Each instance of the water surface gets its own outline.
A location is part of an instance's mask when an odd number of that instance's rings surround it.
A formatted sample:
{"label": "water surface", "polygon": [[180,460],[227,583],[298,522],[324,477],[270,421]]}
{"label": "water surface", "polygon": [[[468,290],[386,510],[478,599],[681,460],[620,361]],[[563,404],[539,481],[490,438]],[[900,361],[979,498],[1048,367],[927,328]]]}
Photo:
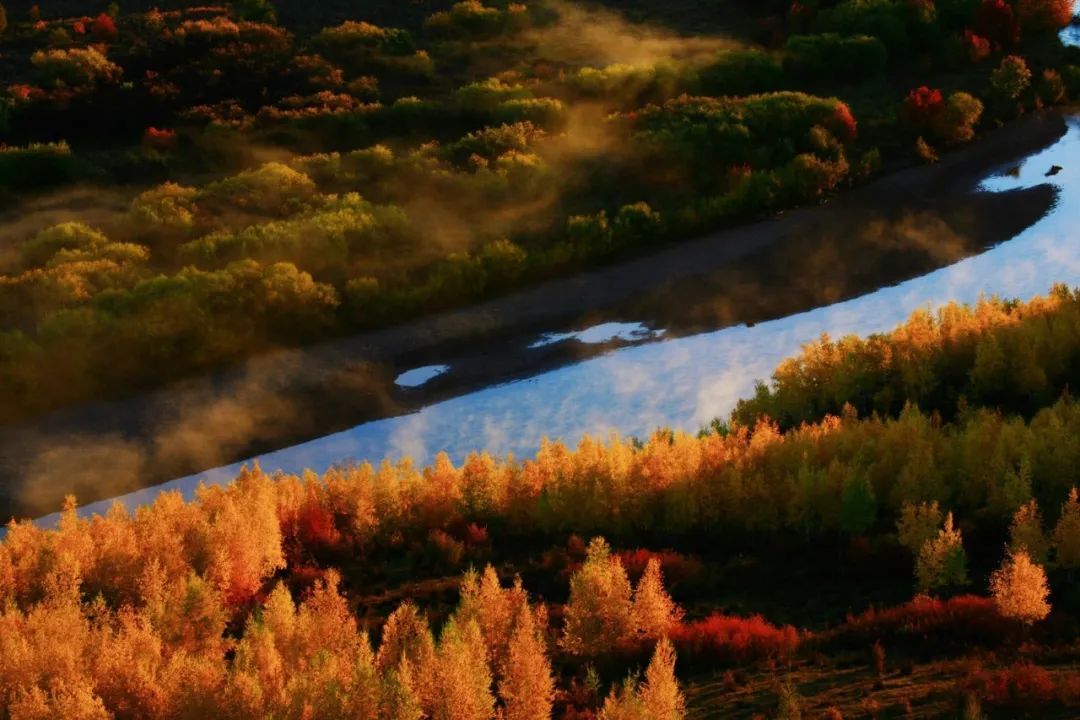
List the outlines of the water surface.
{"label": "water surface", "polygon": [[[717,330],[679,336],[634,318],[543,334],[523,343],[522,351],[539,352],[558,342],[602,343],[616,341],[613,351],[527,379],[499,385],[431,405],[409,415],[376,421],[256,458],[264,470],[296,473],[308,468],[320,472],[338,463],[410,456],[418,463],[427,463],[441,450],[460,462],[471,450],[484,449],[497,454],[531,455],[545,436],[575,443],[583,434],[644,436],[660,426],[694,431],[729,412],[738,398],[751,394],[755,380],[767,378],[779,362],[822,335],[866,334],[890,330],[918,308],[935,308],[952,300],[971,303],[986,295],[1026,298],[1047,292],[1056,282],[1080,286],[1080,234],[1073,231],[1080,214],[1080,118],[1071,117],[1064,137],[1018,165],[1012,164],[986,176],[971,192],[1014,193],[1052,186],[1057,199],[1043,218],[1007,241],[929,273],[849,299],[751,325],[739,324]],[[215,483],[230,480],[244,463],[235,463],[122,497],[128,506],[151,500],[162,487],[191,493],[200,482]],[[398,385],[421,384],[454,370],[451,363],[421,367],[397,377]],[[795,282],[804,266],[794,257],[782,268]],[[85,507],[87,512],[102,511],[108,502]],[[1046,173],[1056,164],[1061,170],[1049,177]],[[783,286],[770,290],[783,296]]]}

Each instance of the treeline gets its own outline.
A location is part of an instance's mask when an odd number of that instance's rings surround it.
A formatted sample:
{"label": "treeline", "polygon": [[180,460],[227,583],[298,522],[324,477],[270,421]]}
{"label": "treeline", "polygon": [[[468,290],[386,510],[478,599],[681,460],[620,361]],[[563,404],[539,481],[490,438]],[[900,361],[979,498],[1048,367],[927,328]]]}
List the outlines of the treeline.
{"label": "treeline", "polygon": [[1048,295],[1025,303],[994,298],[981,300],[973,306],[950,304],[933,313],[919,310],[905,323],[890,332],[863,338],[850,336],[835,341],[826,335],[777,367],[769,384],[758,383],[754,397],[739,402],[731,417],[737,424],[752,425],[763,415],[786,429],[843,413],[848,405],[860,415],[897,416],[909,403],[951,419],[969,408],[984,407],[1030,416],[1078,386],[1080,293],[1059,285]]}

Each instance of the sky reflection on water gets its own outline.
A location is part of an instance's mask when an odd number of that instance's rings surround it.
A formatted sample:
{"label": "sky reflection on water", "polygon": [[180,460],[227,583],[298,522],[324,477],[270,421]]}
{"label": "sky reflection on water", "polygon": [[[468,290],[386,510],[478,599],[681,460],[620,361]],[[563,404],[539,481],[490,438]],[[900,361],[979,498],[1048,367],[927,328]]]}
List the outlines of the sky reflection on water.
{"label": "sky reflection on water", "polygon": [[[748,327],[741,325],[703,334],[636,345],[527,379],[486,389],[433,405],[411,415],[376,421],[257,458],[263,469],[296,473],[308,468],[320,472],[337,463],[409,456],[423,464],[445,449],[456,462],[475,449],[485,449],[496,454],[532,455],[544,436],[575,443],[583,434],[643,436],[662,426],[693,431],[731,410],[736,400],[752,392],[755,380],[767,378],[778,363],[821,335],[867,334],[891,329],[916,309],[937,307],[951,300],[974,302],[983,294],[1025,298],[1047,292],[1054,283],[1080,285],[1080,234],[1074,231],[1080,204],[1080,118],[1071,118],[1067,134],[1058,143],[1028,158],[1012,176],[1004,171],[985,180],[980,187],[992,193],[1050,183],[1059,188],[1059,201],[1048,215],[1014,239],[930,274],[837,304]],[[129,507],[149,501],[162,489],[180,489],[190,494],[199,482],[224,482],[234,477],[242,462],[130,494],[120,499]],[[620,338],[625,331],[641,340],[639,324],[610,324],[597,334]],[[84,512],[103,512],[112,500],[84,507]],[[1055,163],[1063,168],[1056,176],[1045,177]],[[536,346],[553,340],[548,334],[539,338]],[[568,333],[558,339],[580,337],[580,333]]]}

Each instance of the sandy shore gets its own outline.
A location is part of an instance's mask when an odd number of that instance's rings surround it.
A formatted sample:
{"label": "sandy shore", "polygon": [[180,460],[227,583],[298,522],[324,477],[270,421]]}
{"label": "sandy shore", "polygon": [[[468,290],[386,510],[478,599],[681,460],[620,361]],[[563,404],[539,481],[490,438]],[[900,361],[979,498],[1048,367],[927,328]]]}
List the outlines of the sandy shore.
{"label": "sandy shore", "polygon": [[[65,494],[74,493],[85,504],[350,427],[368,420],[395,415],[496,382],[538,373],[602,350],[570,343],[526,351],[538,332],[578,327],[609,318],[648,319],[685,333],[736,322],[753,322],[811,307],[901,279],[881,276],[885,269],[912,276],[1007,239],[1039,218],[1054,200],[1050,188],[1037,188],[990,202],[970,193],[977,181],[998,167],[1016,161],[1056,141],[1067,129],[1061,114],[1047,114],[1022,120],[984,137],[933,166],[902,169],[822,205],[795,210],[767,220],[722,231],[582,275],[551,281],[492,301],[372,333],[257,357],[234,369],[121,401],[69,408],[0,431],[0,517],[44,514],[55,510]],[[907,218],[913,208],[930,214],[956,209],[954,225],[962,227],[963,242],[944,256],[937,248],[899,247],[879,256],[879,266],[860,267],[859,229],[872,217]],[[392,383],[398,371],[454,359],[454,371],[416,390],[403,390]],[[836,239],[829,235],[843,235],[846,243],[835,252],[849,256],[850,266],[800,261]],[[760,273],[761,280],[736,293],[730,289],[732,278],[744,275],[744,269]],[[813,280],[814,291],[792,277],[791,267]]]}

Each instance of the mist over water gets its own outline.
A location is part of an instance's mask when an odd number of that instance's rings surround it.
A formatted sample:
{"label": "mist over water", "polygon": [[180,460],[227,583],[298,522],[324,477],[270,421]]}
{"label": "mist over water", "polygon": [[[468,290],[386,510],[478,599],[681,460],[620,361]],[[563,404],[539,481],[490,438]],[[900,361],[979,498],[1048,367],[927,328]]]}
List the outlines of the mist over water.
{"label": "mist over water", "polygon": [[[660,426],[692,431],[729,413],[737,399],[751,394],[756,380],[767,379],[778,363],[824,333],[834,336],[889,331],[915,310],[938,307],[951,301],[971,303],[986,295],[1026,298],[1047,292],[1055,283],[1080,285],[1080,233],[1074,232],[1080,193],[1080,117],[1070,117],[1066,134],[1057,142],[1015,167],[1004,167],[984,179],[978,190],[995,193],[1046,185],[1056,188],[1057,202],[1042,219],[1007,242],[923,276],[838,303],[751,326],[740,325],[684,337],[667,337],[660,328],[618,336],[638,343],[525,380],[503,384],[429,406],[413,414],[366,423],[349,430],[254,458],[264,470],[297,473],[307,469],[321,472],[336,464],[408,457],[425,464],[442,450],[459,462],[472,450],[485,450],[498,455],[532,456],[544,436],[573,444],[584,434],[645,436]],[[244,463],[235,463],[119,498],[129,507],[150,501],[163,489],[179,489],[189,496],[199,484],[230,481]],[[588,328],[567,328],[563,335],[538,335],[531,345],[540,348],[547,342],[588,342],[591,337],[612,337],[609,326],[590,333]],[[84,507],[86,513],[105,511],[112,500]],[[799,272],[800,262],[791,262],[791,273]],[[1062,167],[1056,175],[1046,175],[1054,165]],[[616,329],[641,327],[629,324]]]}

